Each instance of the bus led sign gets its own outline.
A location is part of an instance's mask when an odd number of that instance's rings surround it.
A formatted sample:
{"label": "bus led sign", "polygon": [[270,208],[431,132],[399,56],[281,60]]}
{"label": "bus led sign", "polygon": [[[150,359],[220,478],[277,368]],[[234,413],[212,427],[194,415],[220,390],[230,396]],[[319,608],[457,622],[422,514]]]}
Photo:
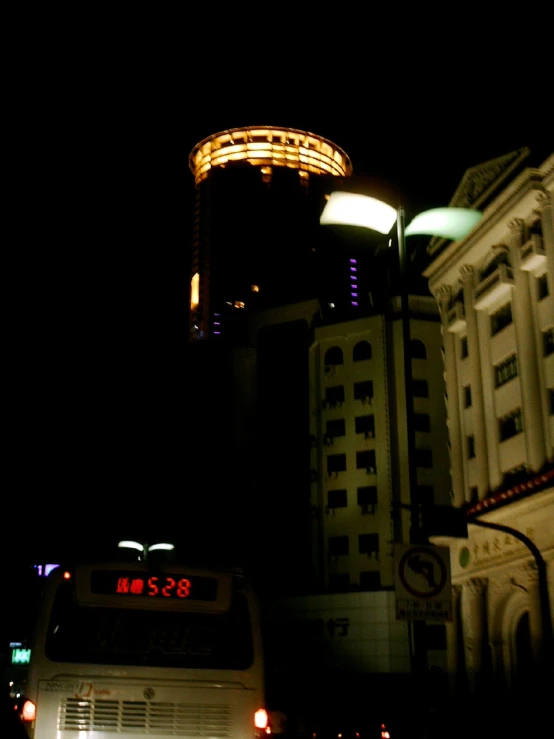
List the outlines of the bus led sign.
{"label": "bus led sign", "polygon": [[146,573],[135,571],[124,571],[111,570],[107,571],[95,571],[91,573],[91,589],[94,594],[117,595],[140,598],[171,599],[214,601],[217,595],[217,579],[201,576],[177,574]]}

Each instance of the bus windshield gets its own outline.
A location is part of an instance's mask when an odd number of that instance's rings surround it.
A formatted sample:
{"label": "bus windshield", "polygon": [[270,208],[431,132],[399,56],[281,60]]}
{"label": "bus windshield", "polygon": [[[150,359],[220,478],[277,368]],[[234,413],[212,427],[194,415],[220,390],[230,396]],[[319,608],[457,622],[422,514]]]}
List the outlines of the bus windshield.
{"label": "bus windshield", "polygon": [[234,591],[230,609],[224,613],[178,612],[173,611],[133,609],[80,605],[75,602],[71,583],[65,581],[59,585],[53,606],[46,636],[45,653],[50,661],[77,663],[230,670],[245,670],[252,666],[254,655],[252,628],[247,600],[243,593]]}

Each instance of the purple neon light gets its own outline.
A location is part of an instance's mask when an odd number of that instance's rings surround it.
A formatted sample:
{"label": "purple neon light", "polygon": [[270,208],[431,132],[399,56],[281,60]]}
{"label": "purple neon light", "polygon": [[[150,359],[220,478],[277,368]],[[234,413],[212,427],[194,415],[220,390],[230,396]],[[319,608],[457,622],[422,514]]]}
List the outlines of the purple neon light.
{"label": "purple neon light", "polygon": [[357,280],[357,276],[355,275],[351,275],[351,279],[352,281],[356,281]]}
{"label": "purple neon light", "polygon": [[358,306],[358,302],[353,301],[351,302],[352,306]]}
{"label": "purple neon light", "polygon": [[214,321],[214,325],[215,325],[219,326],[220,324],[220,322],[218,321]]}
{"label": "purple neon light", "polygon": [[219,331],[214,331],[214,333],[213,331],[214,335],[220,335],[221,332]]}
{"label": "purple neon light", "polygon": [[356,264],[357,262],[357,260],[353,258],[350,258],[350,263]]}
{"label": "purple neon light", "polygon": [[351,297],[356,297],[357,299],[358,295],[356,292],[355,292],[351,292]]}
{"label": "purple neon light", "polygon": [[350,267],[350,271],[352,272],[356,272],[357,271],[357,267]]}

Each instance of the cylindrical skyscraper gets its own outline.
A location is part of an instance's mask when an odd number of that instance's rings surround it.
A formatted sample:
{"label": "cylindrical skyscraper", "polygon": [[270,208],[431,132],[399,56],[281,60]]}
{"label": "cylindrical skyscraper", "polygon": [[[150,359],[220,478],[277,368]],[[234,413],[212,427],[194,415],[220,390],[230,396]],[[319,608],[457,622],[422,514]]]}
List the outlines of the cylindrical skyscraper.
{"label": "cylindrical skyscraper", "polygon": [[333,143],[312,133],[280,127],[259,126],[233,129],[214,134],[197,144],[189,156],[189,166],[195,178],[196,192],[193,232],[190,304],[190,339],[219,338],[241,343],[245,337],[245,318],[256,310],[302,301],[316,296],[318,274],[316,247],[323,198],[336,187],[337,178],[350,177],[353,167],[347,154]]}

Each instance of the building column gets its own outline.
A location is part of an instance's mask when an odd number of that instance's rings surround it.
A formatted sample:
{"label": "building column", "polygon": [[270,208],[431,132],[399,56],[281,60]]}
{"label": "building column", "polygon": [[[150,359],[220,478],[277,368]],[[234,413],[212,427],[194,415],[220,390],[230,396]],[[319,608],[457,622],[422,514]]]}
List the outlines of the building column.
{"label": "building column", "polygon": [[543,628],[540,598],[538,569],[535,562],[529,562],[524,569],[524,583],[527,590],[529,605],[529,624],[534,666],[538,668],[541,666],[541,656],[543,640]]}
{"label": "building column", "polygon": [[442,286],[438,292],[438,296],[442,327],[442,335],[444,355],[444,375],[447,397],[447,423],[449,436],[452,491],[453,495],[453,505],[459,508],[465,501],[461,432],[460,423],[459,400],[456,354],[456,335],[448,331],[448,313],[451,306],[451,298],[452,292],[450,286]]}
{"label": "building column", "polygon": [[523,428],[525,435],[527,465],[533,472],[541,469],[547,457],[547,448],[543,430],[541,407],[542,408],[541,383],[537,359],[531,297],[529,286],[529,273],[521,270],[521,247],[524,236],[524,220],[514,218],[510,223],[510,258],[513,266],[514,286],[512,293],[512,307],[518,351],[517,362],[520,381],[522,404]]}
{"label": "building column", "polygon": [[459,613],[462,588],[460,585],[452,585],[452,621],[446,624],[447,650],[447,669],[450,695],[454,699],[458,693],[459,673],[463,666],[459,664],[460,622]]}
{"label": "building column", "polygon": [[487,578],[472,578],[463,585],[463,598],[465,602],[464,615],[464,641],[466,662],[470,692],[476,694],[481,686],[484,650],[485,621],[484,593],[487,582]]}
{"label": "building column", "polygon": [[491,653],[492,668],[494,677],[494,688],[499,695],[505,692],[507,683],[506,684],[505,666],[504,653],[505,645],[503,639],[499,639],[489,642]]}
{"label": "building column", "polygon": [[552,195],[541,190],[537,195],[538,208],[537,209],[540,214],[542,226],[544,247],[547,258],[547,277],[550,294],[554,296],[554,205]]}
{"label": "building column", "polygon": [[481,364],[488,361],[488,353],[481,359],[481,345],[488,351],[489,336],[486,337],[486,341],[480,342],[479,329],[485,330],[473,306],[473,290],[475,286],[475,273],[472,265],[465,265],[460,269],[463,286],[465,311],[467,328],[468,354],[474,435],[478,482],[478,496],[481,501],[486,496],[490,490],[499,486],[501,479],[498,468],[498,459],[495,464],[489,464],[491,454],[497,455],[497,445],[488,443],[486,428],[486,417],[484,409],[483,384],[484,377],[481,368]]}

